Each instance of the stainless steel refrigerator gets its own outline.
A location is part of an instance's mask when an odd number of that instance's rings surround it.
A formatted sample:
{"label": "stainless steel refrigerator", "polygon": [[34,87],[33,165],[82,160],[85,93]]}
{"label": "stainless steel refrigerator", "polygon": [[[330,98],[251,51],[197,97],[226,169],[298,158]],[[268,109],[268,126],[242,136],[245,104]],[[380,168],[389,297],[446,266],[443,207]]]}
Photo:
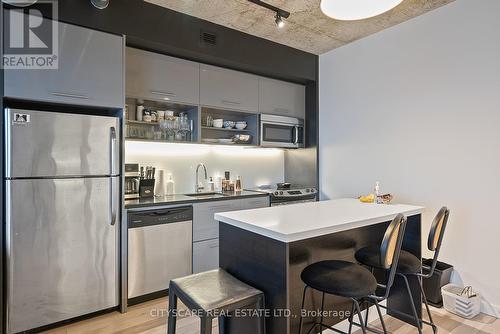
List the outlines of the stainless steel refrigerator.
{"label": "stainless steel refrigerator", "polygon": [[14,333],[50,324],[113,307],[118,306],[118,242],[120,195],[120,120],[114,117],[27,110],[5,109],[6,195],[7,333]]}

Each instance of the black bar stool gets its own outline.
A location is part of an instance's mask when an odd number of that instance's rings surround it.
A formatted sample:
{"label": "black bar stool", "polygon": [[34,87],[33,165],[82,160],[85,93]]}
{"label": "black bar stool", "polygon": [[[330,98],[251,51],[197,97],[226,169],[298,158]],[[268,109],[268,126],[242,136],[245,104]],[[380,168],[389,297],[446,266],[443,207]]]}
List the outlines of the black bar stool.
{"label": "black bar stool", "polygon": [[[350,334],[353,324],[357,326],[361,327],[363,334],[368,330],[378,332],[376,329],[368,328],[363,322],[361,313],[360,302],[367,300],[371,300],[375,305],[383,327],[384,333],[387,333],[378,302],[387,298],[395,277],[397,265],[399,258],[406,226],[406,219],[401,213],[392,220],[385,233],[379,251],[384,268],[390,271],[389,277],[386,285],[378,284],[376,278],[369,270],[358,264],[346,261],[334,260],[321,261],[310,265],[303,270],[301,274],[301,278],[305,284],[302,301],[301,314],[304,307],[307,288],[310,288],[322,292],[322,297],[321,314],[323,315],[324,311],[324,300],[325,294],[334,295],[351,299],[352,303],[352,308],[349,320],[350,324],[349,329]],[[323,323],[323,316],[320,321],[321,322],[315,322],[307,333],[309,333],[319,325],[321,330],[327,328],[339,333],[346,334],[341,331]],[[383,296],[376,295],[377,287],[385,290]],[[353,318],[355,310],[358,315],[360,323],[354,323]],[[299,326],[299,334],[302,334],[303,318],[301,315]]]}
{"label": "black bar stool", "polygon": [[[440,250],[450,211],[446,207],[442,207],[437,214],[432,223],[427,242],[429,251],[434,252],[433,259],[431,266],[422,266],[421,261],[414,255],[406,251],[402,250],[400,255],[399,262],[397,269],[397,275],[402,278],[405,284],[412,307],[412,311],[417,328],[419,333],[422,334],[422,323],[430,325],[433,329],[433,333],[437,333],[437,328],[434,323],[422,285],[422,278],[430,278],[433,274],[437,263]],[[362,264],[370,268],[385,269],[381,264],[380,259],[380,250],[375,246],[368,246],[357,251],[355,255],[357,261]],[[419,284],[422,296],[430,321],[426,321],[418,317],[417,310],[417,306],[414,301],[408,279],[410,277],[416,277]],[[396,310],[391,310],[392,312],[402,314]]]}
{"label": "black bar stool", "polygon": [[[224,334],[224,314],[229,314],[238,309],[249,309],[262,310],[265,308],[264,293],[240,281],[221,269],[214,270],[188,276],[170,281],[169,290],[169,308],[168,327],[167,334],[175,334],[176,330],[177,304],[177,297],[185,304],[187,308],[200,317],[201,323],[200,334],[212,334],[212,320],[217,316],[219,320],[219,333]],[[256,334],[265,334],[265,319],[263,313],[259,318],[255,331]]]}

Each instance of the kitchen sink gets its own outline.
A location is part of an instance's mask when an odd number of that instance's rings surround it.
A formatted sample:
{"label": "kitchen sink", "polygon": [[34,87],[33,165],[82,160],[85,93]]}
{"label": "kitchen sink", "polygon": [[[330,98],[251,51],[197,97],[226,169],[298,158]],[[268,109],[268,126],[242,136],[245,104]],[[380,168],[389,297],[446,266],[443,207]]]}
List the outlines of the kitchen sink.
{"label": "kitchen sink", "polygon": [[204,193],[200,193],[186,194],[186,196],[201,199],[205,199],[218,198],[224,197],[228,196],[221,193],[215,192],[206,193],[206,192]]}

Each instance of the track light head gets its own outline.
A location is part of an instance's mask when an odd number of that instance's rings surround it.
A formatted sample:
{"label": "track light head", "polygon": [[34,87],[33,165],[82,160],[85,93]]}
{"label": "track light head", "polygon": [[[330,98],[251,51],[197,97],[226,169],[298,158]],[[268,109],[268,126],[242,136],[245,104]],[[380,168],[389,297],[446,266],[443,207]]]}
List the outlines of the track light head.
{"label": "track light head", "polygon": [[285,23],[283,19],[280,14],[280,13],[277,12],[275,18],[276,26],[277,24],[278,28],[283,28],[285,24]]}

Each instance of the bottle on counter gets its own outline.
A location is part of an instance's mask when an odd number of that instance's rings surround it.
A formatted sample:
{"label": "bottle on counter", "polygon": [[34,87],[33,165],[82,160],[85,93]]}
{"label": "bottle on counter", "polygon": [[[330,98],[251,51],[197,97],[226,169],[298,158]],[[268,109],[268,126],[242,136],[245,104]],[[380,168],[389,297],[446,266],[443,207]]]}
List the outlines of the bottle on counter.
{"label": "bottle on counter", "polygon": [[375,185],[374,191],[375,199],[375,203],[378,204],[383,204],[382,197],[381,199],[380,187],[380,183],[378,180]]}
{"label": "bottle on counter", "polygon": [[214,192],[215,190],[215,184],[213,180],[213,177],[210,177],[209,180],[208,184],[208,188],[210,192]]}
{"label": "bottle on counter", "polygon": [[172,177],[172,174],[168,174],[168,179],[166,183],[166,195],[173,195],[175,192],[175,185],[174,181]]}
{"label": "bottle on counter", "polygon": [[236,182],[235,185],[235,191],[240,192],[242,189],[241,176],[237,176]]}
{"label": "bottle on counter", "polygon": [[155,192],[155,196],[160,197],[165,196],[166,194],[166,187],[164,175],[164,170],[158,170],[158,173],[156,179]]}
{"label": "bottle on counter", "polygon": [[222,178],[219,176],[218,175],[215,179],[215,191],[217,192],[221,192],[223,188],[222,187]]}

